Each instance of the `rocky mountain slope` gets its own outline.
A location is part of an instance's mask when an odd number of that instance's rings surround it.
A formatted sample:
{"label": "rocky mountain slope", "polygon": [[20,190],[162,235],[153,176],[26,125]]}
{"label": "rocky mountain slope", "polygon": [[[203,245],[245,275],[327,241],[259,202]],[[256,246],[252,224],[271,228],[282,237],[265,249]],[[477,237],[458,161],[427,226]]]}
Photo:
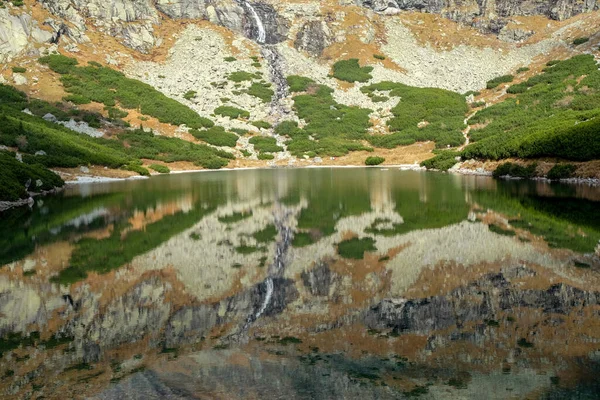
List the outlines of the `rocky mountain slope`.
{"label": "rocky mountain slope", "polygon": [[[77,41],[87,41],[86,32],[89,24],[110,35],[119,38],[126,45],[141,51],[147,51],[161,42],[156,36],[154,26],[160,24],[164,18],[181,19],[204,19],[250,37],[257,35],[258,27],[254,12],[259,17],[266,28],[265,42],[276,43],[290,38],[288,32],[299,18],[311,20],[310,9],[316,9],[327,14],[352,10],[354,4],[384,15],[391,15],[406,11],[414,11],[438,14],[454,21],[466,23],[491,32],[500,33],[510,22],[512,16],[542,16],[561,21],[583,13],[587,13],[598,9],[598,2],[594,0],[557,0],[542,2],[529,0],[465,1],[458,3],[447,0],[430,1],[394,0],[343,0],[314,3],[270,1],[258,2],[252,5],[245,1],[223,0],[183,1],[175,2],[160,0],[155,1],[145,0],[84,1],[74,0],[40,0],[41,5],[53,15],[55,21],[44,21],[58,34],[64,34]],[[319,25],[314,21],[302,21],[304,26],[296,38],[301,40],[308,30],[320,31]],[[330,25],[333,20],[316,17],[317,21]],[[27,21],[23,21],[23,34],[28,35]],[[9,21],[2,21],[3,29],[8,29]],[[33,37],[37,41],[44,41],[44,37]]]}
{"label": "rocky mountain slope", "polygon": [[[1,141],[5,150],[32,156],[51,156],[43,162],[69,180],[81,164],[57,162],[59,156],[80,157],[72,153],[52,154],[49,147],[19,131],[24,116],[14,111],[36,114],[39,138],[42,123],[54,122],[75,132],[92,136],[113,159],[125,160],[121,168],[144,174],[157,161],[173,169],[278,165],[363,164],[369,155],[388,164],[418,164],[432,156],[431,149],[454,148],[443,160],[445,170],[455,157],[489,159],[516,157],[526,136],[548,128],[547,104],[564,111],[561,135],[569,128],[563,121],[588,121],[591,126],[599,107],[595,75],[600,42],[596,1],[464,1],[297,1],[127,1],[29,0],[22,2],[4,2],[0,12],[1,81],[25,92],[29,103],[10,103],[15,130]],[[506,109],[516,99],[514,115],[534,105],[535,124],[524,123],[515,131],[485,117]],[[483,144],[473,145],[499,129],[519,136],[507,151],[481,151]],[[586,54],[585,67],[572,71],[573,83],[549,70],[559,61]],[[541,76],[555,76],[552,101],[538,105],[529,95],[540,89]],[[221,161],[209,162],[185,153],[177,140],[208,147]],[[142,127],[156,134],[154,147],[134,152],[132,142],[142,145],[142,138],[128,133]],[[114,172],[119,163],[87,160],[95,174],[108,166],[107,174],[125,176],[130,172]],[[584,157],[565,157],[553,148],[542,155],[584,163],[598,158],[594,150]],[[597,166],[576,166],[578,176],[597,177]],[[155,150],[162,137],[170,139],[171,157]],[[554,70],[562,70],[580,63],[559,64]],[[502,103],[506,106],[486,110],[489,106]],[[540,157],[524,151],[528,158]],[[536,172],[545,175],[549,167]]]}

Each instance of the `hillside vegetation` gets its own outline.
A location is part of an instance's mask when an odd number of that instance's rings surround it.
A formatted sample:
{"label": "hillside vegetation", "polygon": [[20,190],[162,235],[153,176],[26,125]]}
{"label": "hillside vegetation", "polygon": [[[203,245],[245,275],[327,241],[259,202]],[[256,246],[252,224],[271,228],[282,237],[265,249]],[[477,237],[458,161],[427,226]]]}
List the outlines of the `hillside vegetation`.
{"label": "hillside vegetation", "polygon": [[579,55],[567,60],[554,63],[546,68],[542,74],[533,77],[523,83],[512,86],[510,92],[517,93],[514,97],[480,111],[470,120],[470,124],[484,127],[471,131],[471,139],[474,143],[466,148],[462,155],[467,158],[501,159],[511,157],[533,158],[547,156],[582,161],[600,158],[600,143],[597,139],[600,125],[600,75],[597,65],[592,55]]}
{"label": "hillside vegetation", "polygon": [[61,74],[61,81],[66,91],[72,94],[64,99],[77,104],[86,104],[92,102],[102,103],[108,107],[114,107],[117,103],[124,109],[139,109],[142,114],[157,118],[160,122],[178,125],[184,124],[192,128],[212,127],[214,123],[209,119],[201,117],[194,111],[175,100],[169,98],[149,85],[139,81],[125,77],[122,73],[94,62],[84,67],[78,66],[77,60],[60,55],[51,55],[40,58],[40,62],[47,65],[55,72]]}
{"label": "hillside vegetation", "polygon": [[[19,150],[23,163],[17,161],[14,153],[2,152],[2,189],[0,200],[14,200],[27,197],[26,183],[30,180],[35,183],[29,185],[29,191],[48,190],[63,184],[61,179],[46,168],[63,167],[77,167],[83,165],[95,165],[132,170],[144,175],[149,173],[146,169],[141,167],[143,158],[167,162],[182,161],[189,161],[206,168],[219,168],[225,166],[233,156],[205,145],[191,143],[181,139],[158,136],[142,130],[123,130],[113,139],[95,138],[76,132],[56,123],[45,120],[41,117],[49,113],[64,121],[72,119],[88,122],[90,126],[100,126],[107,123],[114,125],[118,120],[105,119],[99,114],[86,112],[70,108],[64,104],[52,104],[36,99],[28,99],[25,94],[10,86],[0,84],[0,145]],[[35,184],[38,179],[42,180],[42,185]]]}
{"label": "hillside vegetation", "polygon": [[[458,155],[465,159],[484,159],[499,160],[514,157],[529,159],[544,157],[554,157],[567,160],[580,161],[587,161],[600,158],[600,143],[598,139],[600,129],[600,72],[592,55],[578,55],[567,60],[549,62],[543,73],[531,77],[527,81],[510,86],[506,91],[514,95],[501,102],[481,110],[468,121],[472,128],[470,135],[471,144],[461,152],[451,155],[454,157]],[[446,169],[453,166],[448,153],[443,153],[423,164]]]}
{"label": "hillside vegetation", "polygon": [[463,145],[464,139],[461,131],[465,128],[464,116],[468,109],[464,96],[447,90],[432,88],[418,88],[387,81],[360,88],[362,92],[373,98],[384,93],[390,97],[399,97],[400,101],[392,110],[394,117],[387,122],[392,135],[373,136],[369,140],[374,146],[390,148],[422,141],[434,141],[437,148],[453,147]]}
{"label": "hillside vegetation", "polygon": [[292,139],[287,144],[289,152],[297,156],[307,155],[340,156],[347,154],[351,151],[363,150],[368,149],[359,141],[367,138],[367,130],[371,125],[369,118],[370,110],[357,107],[350,107],[337,103],[332,96],[333,90],[325,85],[318,85],[309,78],[290,76],[288,80],[292,92],[301,93],[294,96],[294,108],[299,118],[303,119],[307,123],[301,130],[296,123],[288,121],[281,124],[275,129],[278,134],[287,136]]}

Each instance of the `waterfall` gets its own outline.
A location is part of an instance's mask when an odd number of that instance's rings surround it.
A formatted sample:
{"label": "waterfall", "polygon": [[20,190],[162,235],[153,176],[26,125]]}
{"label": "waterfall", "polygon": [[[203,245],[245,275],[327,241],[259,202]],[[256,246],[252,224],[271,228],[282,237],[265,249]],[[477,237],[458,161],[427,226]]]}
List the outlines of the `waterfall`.
{"label": "waterfall", "polygon": [[258,319],[264,312],[268,306],[271,300],[273,292],[274,287],[272,278],[268,278],[265,283],[266,283],[266,295],[262,305],[260,309],[255,315],[254,320]]}
{"label": "waterfall", "polygon": [[281,280],[276,277],[281,277],[286,265],[285,260],[287,256],[293,237],[292,229],[286,224],[292,211],[279,207],[279,211],[276,215],[275,220],[275,224],[280,234],[280,238],[276,243],[274,259],[268,270],[267,276],[259,288],[258,294],[262,300],[259,308],[255,306],[254,310],[259,309],[249,314],[244,324],[239,329],[228,336],[228,340],[239,342],[247,340],[247,332],[250,326],[264,314],[270,306],[274,296],[285,293],[276,293],[276,290],[280,291],[283,287],[276,287],[276,283],[281,286]]}
{"label": "waterfall", "polygon": [[264,26],[264,25],[258,14],[252,5],[247,1],[246,0],[245,4],[252,14],[253,17],[256,23],[258,31],[257,42],[262,44],[265,43],[266,39],[266,32]]}
{"label": "waterfall", "polygon": [[291,229],[284,225],[283,221],[289,213],[284,216],[281,221],[276,221],[281,235],[281,240],[276,244],[275,259],[270,268],[269,274],[270,276],[265,280],[266,290],[266,294],[260,309],[254,316],[254,320],[256,320],[265,312],[271,301],[274,290],[274,285],[273,276],[278,275],[282,270],[284,266],[284,258],[286,257],[291,240]]}

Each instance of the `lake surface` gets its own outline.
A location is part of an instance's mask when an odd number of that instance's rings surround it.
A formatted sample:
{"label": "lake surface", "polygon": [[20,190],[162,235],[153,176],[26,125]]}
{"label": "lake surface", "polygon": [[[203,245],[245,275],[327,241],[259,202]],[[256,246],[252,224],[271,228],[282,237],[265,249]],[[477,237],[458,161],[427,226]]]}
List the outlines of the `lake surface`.
{"label": "lake surface", "polygon": [[600,189],[527,181],[498,182],[491,178],[381,169],[349,169],[284,169],[210,172],[162,176],[145,180],[71,186],[59,195],[37,199],[33,209],[23,208],[0,214],[0,398],[188,399],[496,399],[596,399],[600,388]]}

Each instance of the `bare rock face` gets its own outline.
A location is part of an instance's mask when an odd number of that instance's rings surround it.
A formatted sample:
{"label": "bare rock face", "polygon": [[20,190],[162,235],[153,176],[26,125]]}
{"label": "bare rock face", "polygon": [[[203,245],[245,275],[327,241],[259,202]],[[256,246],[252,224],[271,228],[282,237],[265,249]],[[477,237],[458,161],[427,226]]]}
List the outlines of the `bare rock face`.
{"label": "bare rock face", "polygon": [[313,21],[305,23],[298,33],[295,40],[294,45],[295,48],[306,52],[312,56],[317,57],[321,56],[325,48],[329,46],[332,42],[331,38],[331,34],[325,22],[320,21]]}
{"label": "bare rock face", "polygon": [[51,41],[53,35],[49,32],[40,29],[36,23],[29,14],[12,15],[7,8],[0,8],[0,63],[5,63],[9,61],[14,57],[21,54],[26,51],[33,50],[35,44],[47,42]]}
{"label": "bare rock face", "polygon": [[[511,278],[535,273],[521,267],[516,267],[497,274],[493,274],[463,287],[458,288],[445,296],[436,296],[420,299],[410,299],[396,298],[386,299],[371,308],[366,314],[365,321],[369,327],[379,329],[391,328],[399,332],[416,332],[428,335],[437,330],[463,326],[470,321],[497,320],[500,312],[513,312],[523,307],[540,309],[547,313],[565,315],[584,306],[600,304],[600,292],[587,292],[565,284],[556,284],[544,290],[530,289],[522,290],[511,283]],[[472,300],[468,304],[463,300],[467,297]]]}
{"label": "bare rock face", "polygon": [[517,28],[510,28],[506,26],[500,30],[498,37],[500,39],[507,42],[521,42],[525,40],[534,34],[534,31]]}
{"label": "bare rock face", "polygon": [[289,23],[278,15],[271,5],[263,3],[249,3],[244,1],[222,0],[181,0],[177,1],[167,0],[112,0],[108,1],[98,0],[39,0],[54,15],[68,22],[73,27],[64,32],[77,42],[85,41],[86,22],[93,24],[97,29],[118,39],[127,46],[142,52],[147,52],[157,44],[153,25],[160,24],[160,13],[174,19],[204,19],[242,33],[251,39],[257,39],[258,26],[253,14],[254,10],[258,14],[266,32],[265,43],[269,44],[281,42],[287,38]]}
{"label": "bare rock face", "polygon": [[[129,47],[142,52],[147,52],[159,43],[154,34],[154,25],[160,24],[163,15],[175,19],[204,19],[243,34],[247,37],[265,44],[279,43],[288,39],[291,22],[277,12],[286,5],[269,0],[254,2],[242,0],[39,0],[52,14],[66,22],[63,32],[78,43],[85,40],[86,23],[91,24],[101,31],[115,37]],[[510,17],[520,15],[543,15],[553,19],[562,20],[581,13],[592,11],[598,8],[600,0],[553,0],[547,1],[529,0],[340,0],[340,4],[346,6],[357,4],[383,14],[394,14],[404,9],[438,14],[455,21],[472,25],[483,31],[499,34],[507,24]],[[295,38],[295,47],[313,56],[319,56],[332,39],[324,19],[295,21],[303,23]],[[529,32],[506,32],[501,36],[509,41],[521,41]],[[0,15],[0,49],[2,45],[2,19]]]}
{"label": "bare rock face", "polygon": [[154,29],[152,25],[159,23],[158,12],[150,0],[113,0],[109,1],[95,0],[41,0],[42,4],[53,14],[69,22],[74,27],[66,32],[73,40],[80,42],[86,40],[85,34],[86,28],[85,23],[87,19],[101,31],[119,39],[127,46],[145,53],[157,43],[153,35]]}
{"label": "bare rock face", "polygon": [[332,272],[327,264],[323,263],[310,271],[304,271],[301,275],[304,285],[313,296],[328,296],[330,292],[330,288],[333,282]]}
{"label": "bare rock face", "polygon": [[198,1],[184,0],[175,1],[169,0],[156,0],[155,5],[158,10],[173,19],[205,19],[238,32],[242,30],[244,15],[244,10],[242,6],[234,1],[220,0],[213,1],[205,0]]}
{"label": "bare rock face", "polygon": [[[356,0],[356,4],[373,9],[375,12],[386,13],[390,9],[410,10],[438,14],[458,22],[474,24],[478,18],[478,27],[497,33],[502,27],[502,20],[507,17],[518,16],[543,15],[556,20],[564,20],[579,14],[595,10],[600,7],[598,0],[551,0],[547,1],[531,0],[465,0],[461,1],[447,0]],[[487,19],[488,23],[481,23],[480,17]]]}

